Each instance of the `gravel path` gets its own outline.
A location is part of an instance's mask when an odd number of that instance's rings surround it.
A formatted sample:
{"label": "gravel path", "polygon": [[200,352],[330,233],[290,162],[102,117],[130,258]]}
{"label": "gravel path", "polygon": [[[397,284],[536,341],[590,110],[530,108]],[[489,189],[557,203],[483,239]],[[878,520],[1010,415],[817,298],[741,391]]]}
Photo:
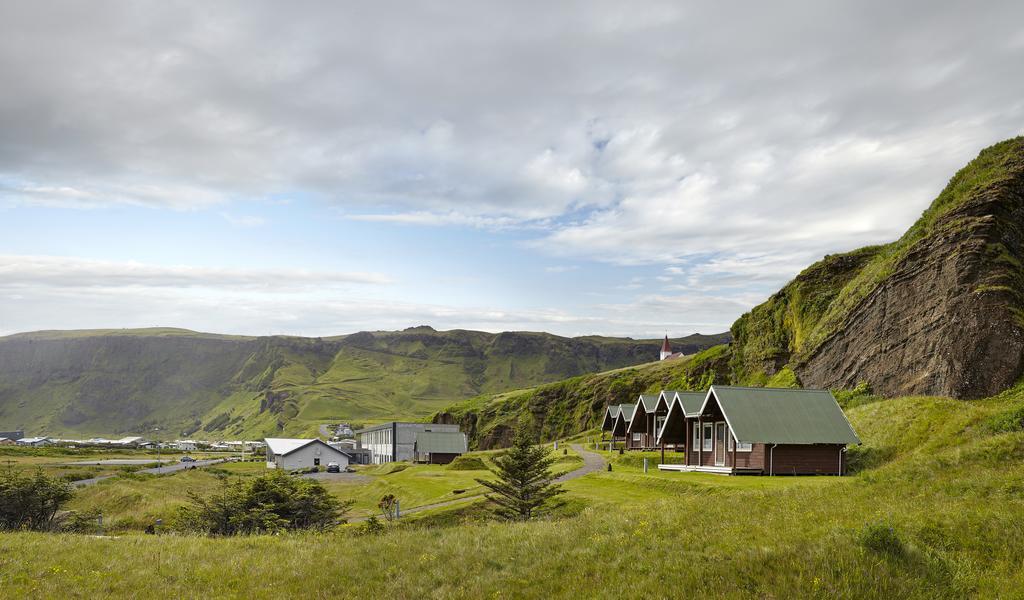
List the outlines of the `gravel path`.
{"label": "gravel path", "polygon": [[570,444],[571,448],[583,458],[585,464],[581,468],[571,471],[560,476],[555,481],[559,483],[578,478],[591,473],[603,470],[606,464],[604,458],[600,455],[590,451],[584,450],[582,446],[578,444]]}

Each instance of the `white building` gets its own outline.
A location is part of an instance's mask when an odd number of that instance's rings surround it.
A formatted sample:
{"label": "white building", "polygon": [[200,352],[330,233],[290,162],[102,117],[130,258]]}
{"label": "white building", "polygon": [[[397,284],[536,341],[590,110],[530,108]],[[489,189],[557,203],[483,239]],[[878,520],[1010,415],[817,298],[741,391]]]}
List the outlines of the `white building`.
{"label": "white building", "polygon": [[177,440],[174,444],[175,448],[181,451],[195,451],[197,448],[197,443],[192,440]]}
{"label": "white building", "polygon": [[349,456],[318,439],[265,438],[266,443],[267,468],[281,468],[287,470],[302,469],[327,465],[332,462],[337,464],[343,469],[349,465]]}
{"label": "white building", "polygon": [[17,445],[24,446],[46,446],[51,444],[50,439],[45,437],[27,437],[16,440]]}
{"label": "white building", "polygon": [[358,439],[360,448],[369,449],[371,453],[371,463],[376,464],[404,461],[413,461],[416,457],[416,445],[417,435],[422,432],[436,432],[459,433],[459,426],[454,424],[411,423],[399,422],[390,422],[383,424],[366,428],[355,433]]}

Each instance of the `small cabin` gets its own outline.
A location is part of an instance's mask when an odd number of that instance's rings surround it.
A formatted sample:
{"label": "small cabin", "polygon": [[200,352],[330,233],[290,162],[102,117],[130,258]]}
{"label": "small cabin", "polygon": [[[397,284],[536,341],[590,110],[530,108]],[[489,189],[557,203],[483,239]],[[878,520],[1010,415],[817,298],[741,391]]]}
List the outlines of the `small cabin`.
{"label": "small cabin", "polygon": [[676,395],[669,409],[658,437],[657,443],[684,445],[686,451],[684,465],[659,465],[659,469],[734,474],[802,475],[807,474],[843,475],[845,465],[845,450],[848,445],[861,443],[832,394],[826,390],[785,389],[712,386],[700,403],[694,397]]}

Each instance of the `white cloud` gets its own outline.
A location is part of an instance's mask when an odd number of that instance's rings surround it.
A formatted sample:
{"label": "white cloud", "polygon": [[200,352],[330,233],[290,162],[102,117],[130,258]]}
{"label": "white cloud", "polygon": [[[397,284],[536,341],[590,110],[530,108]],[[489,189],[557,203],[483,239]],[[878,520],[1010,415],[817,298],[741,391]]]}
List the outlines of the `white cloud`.
{"label": "white cloud", "polygon": [[393,282],[388,276],[375,273],[343,272],[320,272],[301,269],[240,269],[185,266],[167,266],[128,262],[99,261],[68,257],[0,255],[0,289],[15,290],[65,289],[70,290],[135,287],[154,288],[205,288],[225,290],[244,290],[258,288],[273,290],[292,289],[303,289],[349,285],[385,285]]}

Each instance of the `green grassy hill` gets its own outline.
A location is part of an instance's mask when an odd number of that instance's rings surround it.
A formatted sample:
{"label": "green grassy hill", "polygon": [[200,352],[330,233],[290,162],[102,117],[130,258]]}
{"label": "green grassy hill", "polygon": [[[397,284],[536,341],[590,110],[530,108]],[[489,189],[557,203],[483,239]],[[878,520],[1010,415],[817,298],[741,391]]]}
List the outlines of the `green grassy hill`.
{"label": "green grassy hill", "polygon": [[469,436],[471,445],[476,448],[487,449],[506,446],[518,427],[528,427],[543,441],[564,438],[598,426],[608,405],[635,401],[640,393],[656,393],[662,389],[681,390],[706,389],[711,383],[728,381],[730,350],[727,345],[717,345],[690,357],[656,362],[577,377],[528,389],[480,396],[450,406],[434,415],[433,422],[458,423]]}
{"label": "green grassy hill", "polygon": [[[679,589],[707,597],[810,598],[1012,598],[1024,596],[1024,496],[1024,386],[977,402],[938,397],[882,398],[865,393],[844,393],[840,399],[864,444],[849,451],[852,475],[845,477],[729,477],[697,473],[644,472],[629,458],[607,453],[615,468],[565,483],[569,508],[550,520],[509,525],[488,520],[478,504],[463,504],[408,519],[381,535],[360,536],[355,524],[328,534],[265,536],[235,539],[119,534],[115,537],[18,533],[0,534],[0,544],[9,551],[0,558],[0,581],[9,594],[48,597],[73,591],[84,596],[191,596],[198,590],[211,597],[284,597],[316,590],[326,596],[357,588],[370,597],[506,597],[539,598],[600,597],[662,597]],[[188,487],[207,493],[218,485],[213,474],[185,472],[174,475],[118,478],[82,493],[74,508],[99,508],[128,519],[138,512],[140,527],[185,500]],[[378,494],[394,491],[410,499],[469,484],[465,473],[427,465],[365,471],[370,482],[332,486],[332,493],[371,505]]]}
{"label": "green grassy hill", "polygon": [[[48,435],[107,435],[163,431],[163,436],[194,435],[201,438],[256,437],[268,434],[314,433],[321,422],[341,420],[361,422],[399,418],[422,418],[455,401],[483,394],[527,387],[580,374],[644,362],[657,355],[660,341],[605,338],[565,338],[543,333],[515,332],[496,334],[459,330],[439,332],[425,326],[398,332],[366,332],[330,338],[224,336],[176,329],[49,331],[0,337],[0,425]],[[728,335],[697,336],[676,340],[677,347],[693,352],[728,339]]]}

